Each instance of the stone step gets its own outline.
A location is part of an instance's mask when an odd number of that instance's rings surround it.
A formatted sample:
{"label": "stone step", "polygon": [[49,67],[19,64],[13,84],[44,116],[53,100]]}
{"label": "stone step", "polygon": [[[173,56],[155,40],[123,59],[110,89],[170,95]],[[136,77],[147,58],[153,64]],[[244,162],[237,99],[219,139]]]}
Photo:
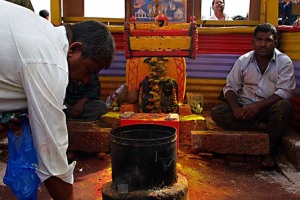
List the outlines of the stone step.
{"label": "stone step", "polygon": [[186,147],[190,147],[191,145],[191,132],[197,130],[207,130],[207,123],[205,117],[199,115],[191,114],[193,115],[180,116],[180,122],[179,120],[180,126],[179,124],[180,129],[179,134],[179,143],[181,147],[186,146]]}
{"label": "stone step", "polygon": [[99,126],[99,121],[91,122],[67,121],[67,125],[69,134],[69,145],[68,150],[71,151],[80,151],[88,153],[92,153],[94,152],[98,153],[102,152],[104,153],[109,152],[109,135],[111,131],[111,128],[103,128]]}
{"label": "stone step", "polygon": [[267,134],[262,132],[246,131],[235,131],[213,130],[208,130],[206,131],[191,131],[191,146],[192,152],[196,153],[203,152],[208,152],[222,154],[245,155],[265,155],[269,153],[269,138]]}

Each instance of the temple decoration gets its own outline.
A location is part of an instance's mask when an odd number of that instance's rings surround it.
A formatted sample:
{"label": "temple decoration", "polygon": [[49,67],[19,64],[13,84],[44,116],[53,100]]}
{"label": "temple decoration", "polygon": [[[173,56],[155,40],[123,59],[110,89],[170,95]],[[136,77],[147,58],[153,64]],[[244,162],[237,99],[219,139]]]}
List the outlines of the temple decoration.
{"label": "temple decoration", "polygon": [[197,29],[195,20],[194,16],[190,18],[190,23],[168,23],[168,18],[160,13],[155,19],[155,23],[136,23],[135,17],[131,17],[130,22],[125,23],[124,27],[125,33],[124,32],[125,46],[125,56],[127,59],[135,57],[160,56],[180,57],[184,57],[195,58],[197,49]]}
{"label": "temple decoration", "polygon": [[169,19],[163,13],[159,13],[154,19],[154,23],[138,23],[135,17],[130,17],[130,22],[126,22],[124,26],[125,52],[125,57],[127,58],[126,69],[126,84],[129,91],[138,90],[138,111],[148,113],[174,113],[178,112],[179,105],[184,102],[186,82],[186,63],[184,57],[195,58],[197,49],[197,31],[195,18],[191,17],[189,23],[181,22],[176,22],[169,23]]}
{"label": "temple decoration", "polygon": [[149,64],[150,70],[149,76],[147,76],[140,82],[139,87],[139,112],[154,113],[159,113],[163,112],[166,113],[177,112],[178,108],[177,95],[178,92],[177,81],[171,77],[165,76],[166,72],[165,62],[169,60],[163,57],[149,57],[144,60],[144,62]]}

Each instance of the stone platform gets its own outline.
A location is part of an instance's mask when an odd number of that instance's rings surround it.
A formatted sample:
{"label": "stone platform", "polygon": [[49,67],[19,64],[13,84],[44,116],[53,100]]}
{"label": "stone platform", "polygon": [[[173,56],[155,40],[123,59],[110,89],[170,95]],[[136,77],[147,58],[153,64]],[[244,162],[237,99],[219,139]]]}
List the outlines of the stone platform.
{"label": "stone platform", "polygon": [[[261,155],[268,154],[269,145],[268,142],[268,135],[261,132],[230,132],[219,129],[214,125],[209,116],[192,114],[190,115],[180,116],[179,123],[178,146],[190,150],[197,153],[202,152],[206,152],[226,154],[249,155]],[[88,152],[100,151],[104,152],[109,150],[109,134],[111,130],[120,126],[121,124],[120,113],[114,112],[110,112],[100,117],[100,121],[94,122],[80,122],[72,121],[68,122],[68,126],[70,142],[69,150],[78,150]],[[144,123],[142,119],[136,123]]]}
{"label": "stone platform", "polygon": [[71,151],[80,151],[90,153],[95,152],[99,153],[101,152],[105,152],[103,153],[109,152],[109,133],[111,132],[111,128],[103,128],[99,126],[99,121],[90,122],[68,121],[67,124],[69,135],[69,145],[68,150]]}
{"label": "stone platform", "polygon": [[[238,160],[242,162],[245,160],[255,160],[257,163],[257,157],[267,154],[269,150],[268,135],[262,132],[249,132],[225,131],[216,126],[212,120],[211,121],[209,110],[200,115],[190,114],[180,115],[179,120],[179,149],[195,152],[193,153],[211,157],[214,154],[221,154],[234,160]],[[109,134],[111,130],[120,126],[120,113],[116,112],[110,112],[105,115],[101,116],[100,120],[96,123],[82,122],[83,124],[76,122],[68,122],[68,124],[70,143],[69,150],[75,150],[87,152],[109,152]],[[286,155],[288,160],[293,164],[298,171],[300,171],[300,134],[295,132],[295,130],[288,130],[288,134],[283,137],[282,146]]]}
{"label": "stone platform", "polygon": [[127,192],[119,192],[112,188],[112,182],[108,182],[103,185],[102,190],[102,194],[103,200],[120,200],[118,199],[127,200],[188,200],[188,183],[187,179],[183,176],[179,174],[178,175],[177,182],[173,185],[161,188],[162,189],[154,189],[156,188],[145,190],[139,190],[126,193]]}
{"label": "stone platform", "polygon": [[260,132],[249,132],[245,131],[241,132],[235,131],[227,131],[211,130],[206,131],[192,131],[191,135],[192,151],[196,153],[199,152],[206,152],[224,154],[247,155],[265,155],[269,153],[269,138],[267,134]]}

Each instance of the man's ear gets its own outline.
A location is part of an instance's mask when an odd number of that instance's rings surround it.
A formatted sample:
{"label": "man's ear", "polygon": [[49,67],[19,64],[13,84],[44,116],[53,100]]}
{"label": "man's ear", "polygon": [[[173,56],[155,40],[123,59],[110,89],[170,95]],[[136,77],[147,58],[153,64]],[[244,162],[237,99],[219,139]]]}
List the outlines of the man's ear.
{"label": "man's ear", "polygon": [[82,52],[83,46],[81,42],[76,42],[72,43],[69,47],[68,54],[68,56],[71,56],[75,53]]}

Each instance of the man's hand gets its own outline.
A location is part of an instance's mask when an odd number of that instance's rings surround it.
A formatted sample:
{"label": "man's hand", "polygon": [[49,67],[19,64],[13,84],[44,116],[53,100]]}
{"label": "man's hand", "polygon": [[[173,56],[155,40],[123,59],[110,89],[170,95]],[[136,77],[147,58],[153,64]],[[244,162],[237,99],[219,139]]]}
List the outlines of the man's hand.
{"label": "man's hand", "polygon": [[299,28],[300,26],[300,19],[298,19],[293,23],[292,27],[297,28]]}
{"label": "man's hand", "polygon": [[233,114],[236,119],[241,120],[250,120],[254,118],[258,113],[260,110],[260,106],[258,104],[254,103],[243,107],[235,107],[233,110]]}
{"label": "man's hand", "polygon": [[16,136],[20,136],[21,135],[22,127],[21,123],[18,117],[15,117],[13,118],[8,122],[2,125],[3,128],[2,131],[7,132],[8,132],[9,129],[13,131],[13,132]]}
{"label": "man's hand", "polygon": [[85,105],[88,100],[88,98],[84,98],[80,100],[70,109],[71,115],[71,116],[75,117],[80,115],[83,111]]}
{"label": "man's hand", "polygon": [[231,110],[233,110],[233,114],[236,119],[241,120],[243,119],[244,113],[242,112],[244,112],[243,108],[242,108],[238,106],[236,107],[235,107]]}
{"label": "man's hand", "polygon": [[261,109],[259,105],[260,104],[254,103],[243,107],[242,108],[243,112],[242,110],[243,115],[242,119],[246,120],[250,120],[252,119],[258,114]]}

